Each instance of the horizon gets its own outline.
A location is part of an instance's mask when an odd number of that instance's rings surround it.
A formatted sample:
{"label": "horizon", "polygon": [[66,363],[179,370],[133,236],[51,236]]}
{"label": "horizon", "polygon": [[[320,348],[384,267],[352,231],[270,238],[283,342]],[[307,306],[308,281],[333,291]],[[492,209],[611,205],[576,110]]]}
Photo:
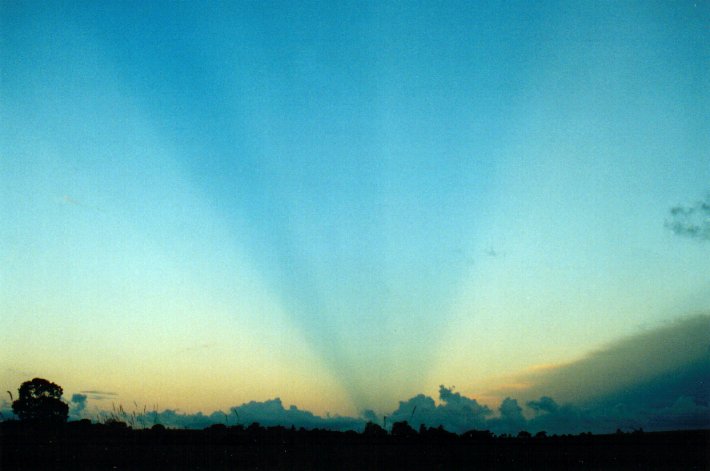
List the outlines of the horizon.
{"label": "horizon", "polygon": [[[371,410],[364,410],[355,416],[319,414],[282,401],[279,397],[247,402],[207,413],[166,408],[134,402],[125,407],[117,394],[105,391],[64,391],[63,398],[69,405],[68,420],[88,419],[97,424],[117,419],[135,428],[148,428],[157,423],[173,428],[200,429],[216,424],[247,426],[251,424],[343,431],[349,430],[362,431],[369,421],[389,429],[396,422],[406,422],[413,426],[440,427],[458,434],[473,430],[488,430],[497,435],[514,435],[521,431],[565,434],[630,432],[710,429],[710,392],[705,384],[710,370],[710,345],[707,334],[710,329],[710,313],[680,319],[661,327],[623,340],[576,361],[558,368],[537,369],[521,377],[535,378],[535,385],[526,394],[541,394],[528,401],[509,396],[496,405],[481,403],[474,397],[466,397],[452,387],[440,385],[436,398],[422,393],[400,401],[398,407],[380,415]],[[560,402],[544,392],[552,392],[558,398],[567,396],[559,381],[571,382],[571,378],[592,388],[582,400]],[[8,401],[1,399],[2,421],[14,417]],[[665,369],[660,372],[644,366],[648,363],[666,362]],[[636,367],[636,371],[619,378],[619,371]],[[605,379],[617,375],[615,382]],[[665,358],[671,350],[674,358]]]}
{"label": "horizon", "polygon": [[709,3],[470,3],[465,2],[219,3],[18,3],[1,0],[0,5],[0,221],[0,389],[13,391],[30,378],[42,377],[61,385],[74,413],[110,410],[112,403],[151,405],[192,415],[251,405],[263,414],[288,418],[290,405],[321,418],[406,417],[416,407],[426,420],[445,420],[451,426],[539,424],[565,429],[645,423],[646,428],[710,424],[710,144]]}

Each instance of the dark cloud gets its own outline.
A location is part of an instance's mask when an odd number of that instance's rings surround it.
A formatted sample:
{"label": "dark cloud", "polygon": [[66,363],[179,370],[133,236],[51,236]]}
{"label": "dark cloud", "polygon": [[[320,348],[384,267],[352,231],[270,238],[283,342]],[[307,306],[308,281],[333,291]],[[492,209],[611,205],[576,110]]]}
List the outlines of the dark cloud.
{"label": "dark cloud", "polygon": [[648,428],[653,429],[673,430],[674,429],[706,429],[710,428],[710,408],[707,404],[698,404],[694,398],[687,396],[680,396],[670,407],[659,409],[648,420],[649,424]]}
{"label": "dark cloud", "polygon": [[[555,368],[546,369],[523,376],[522,381],[533,385],[525,391],[517,391],[522,396],[536,395],[539,398],[526,401],[531,418],[524,423],[530,432],[545,430],[549,433],[577,433],[587,431],[598,433],[608,433],[620,428],[654,430],[684,429],[710,426],[708,407],[710,400],[710,315],[705,314],[680,319],[656,329],[623,339],[578,361]],[[503,419],[515,409],[508,403],[505,414],[501,405],[501,416],[491,423],[493,429],[515,428],[509,421],[506,425]]]}
{"label": "dark cloud", "polygon": [[546,396],[542,396],[539,400],[535,401],[529,401],[526,405],[535,411],[540,412],[555,413],[559,408],[558,404],[551,398]]}
{"label": "dark cloud", "polygon": [[650,410],[666,407],[675,402],[680,397],[689,397],[697,403],[707,405],[710,401],[710,354],[672,370],[659,374],[651,378],[628,387],[599,397],[587,402],[592,407],[609,407],[619,404],[625,404],[636,409],[644,408]]}
{"label": "dark cloud", "polygon": [[710,192],[703,201],[699,201],[691,206],[677,206],[670,209],[670,217],[666,222],[666,227],[678,235],[687,237],[703,241],[710,241]]}
{"label": "dark cloud", "polygon": [[585,432],[600,433],[611,433],[619,429],[631,430],[641,428],[653,428],[648,426],[648,417],[637,413],[633,413],[623,404],[618,404],[610,408],[592,408],[570,403],[559,404],[550,397],[541,397],[538,401],[529,401],[536,407],[535,414],[526,424],[526,429],[532,433],[543,431],[555,434],[576,434]]}
{"label": "dark cloud", "polygon": [[[594,352],[575,362],[534,371],[515,378],[512,382],[530,384],[527,390],[514,392],[530,401],[545,395],[565,403],[572,402],[582,405],[595,405],[602,400],[631,403],[647,402],[649,407],[657,407],[661,403],[667,404],[682,395],[688,395],[688,391],[699,389],[692,384],[707,377],[710,339],[710,313],[679,319],[657,328],[622,339]],[[502,393],[509,394],[513,393],[503,389]],[[633,393],[634,397],[622,397]]]}

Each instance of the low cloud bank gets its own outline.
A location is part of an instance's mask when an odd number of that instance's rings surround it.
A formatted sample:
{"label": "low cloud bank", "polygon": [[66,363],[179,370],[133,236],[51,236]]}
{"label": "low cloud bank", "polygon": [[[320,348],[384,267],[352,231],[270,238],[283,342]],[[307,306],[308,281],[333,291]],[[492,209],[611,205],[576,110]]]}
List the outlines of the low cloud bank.
{"label": "low cloud bank", "polygon": [[320,417],[309,411],[299,409],[292,404],[287,410],[283,405],[280,397],[262,402],[252,401],[230,409],[231,413],[239,423],[247,425],[256,422],[266,426],[286,425],[310,429],[317,428],[324,428],[332,430],[355,430],[361,428],[364,424],[363,419],[339,416]]}
{"label": "low cloud bank", "polygon": [[[149,412],[132,419],[127,413],[124,420],[135,427],[150,427],[156,423],[175,428],[202,429],[214,424],[250,426],[253,422],[264,426],[281,426],[311,429],[346,430],[362,431],[369,420],[389,427],[395,422],[406,421],[417,430],[422,425],[429,427],[441,426],[452,432],[461,433],[471,430],[489,430],[497,434],[516,434],[523,430],[533,433],[545,430],[548,434],[611,433],[619,429],[626,431],[641,429],[648,431],[710,428],[710,407],[695,397],[682,395],[667,403],[651,408],[647,404],[629,403],[601,404],[595,407],[583,407],[571,403],[561,404],[547,395],[520,405],[517,399],[504,398],[496,412],[474,400],[441,385],[439,393],[440,404],[436,404],[433,398],[420,394],[400,403],[398,408],[386,417],[378,417],[371,411],[364,412],[361,417],[322,417],[293,406],[285,408],[279,398],[260,402],[254,401],[234,407],[229,412],[219,411],[208,414],[183,414],[173,410]],[[102,419],[113,417],[120,420],[122,416],[113,416],[109,414]]]}
{"label": "low cloud bank", "polygon": [[[361,430],[367,421],[363,418],[358,418],[338,416],[321,417],[309,411],[298,409],[294,404],[285,409],[280,398],[260,402],[254,401],[230,408],[228,411],[216,411],[206,415],[201,412],[190,414],[181,413],[177,410],[167,409],[160,411],[151,411],[135,413],[121,408],[112,412],[104,411],[100,412],[98,418],[103,422],[111,419],[125,422],[134,427],[150,427],[157,424],[175,428],[202,429],[214,424],[223,424],[229,426],[239,425],[248,426],[254,423],[258,423],[262,426],[282,426],[311,429],[319,428],[339,431],[354,430]],[[72,407],[73,414],[70,418],[75,420],[84,418],[83,409]]]}

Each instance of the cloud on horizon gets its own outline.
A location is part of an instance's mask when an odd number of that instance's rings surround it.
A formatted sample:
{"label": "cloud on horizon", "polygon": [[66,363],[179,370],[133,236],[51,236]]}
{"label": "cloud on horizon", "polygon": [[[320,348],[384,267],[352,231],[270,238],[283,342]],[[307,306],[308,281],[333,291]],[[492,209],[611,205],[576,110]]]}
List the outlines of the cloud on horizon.
{"label": "cloud on horizon", "polygon": [[362,429],[367,421],[362,418],[335,416],[321,417],[309,411],[299,409],[294,404],[285,409],[280,398],[274,398],[263,402],[253,401],[232,407],[227,411],[216,411],[208,415],[199,412],[194,414],[185,414],[169,409],[146,413],[142,419],[148,426],[158,423],[170,427],[200,429],[216,424],[249,426],[255,422],[267,427],[274,426],[281,426],[311,429],[318,428],[341,431]]}
{"label": "cloud on horizon", "polygon": [[[402,402],[399,407],[387,417],[387,429],[395,422],[406,421],[416,429],[423,425],[430,427],[441,426],[450,432],[461,433],[471,430],[489,430],[497,434],[516,434],[523,430],[533,433],[545,431],[549,434],[576,434],[584,432],[611,433],[618,429],[629,431],[641,428],[647,431],[710,428],[710,407],[689,396],[680,396],[670,403],[655,408],[641,407],[637,404],[618,403],[612,406],[606,404],[593,407],[585,407],[570,403],[561,404],[546,395],[525,405],[532,410],[532,418],[526,418],[518,401],[509,397],[503,400],[496,415],[486,406],[470,407],[471,403],[478,403],[474,399],[460,396],[461,402],[436,404],[433,398],[420,394]],[[280,426],[310,429],[347,430],[362,431],[368,421],[382,424],[373,411],[365,411],[361,417],[322,417],[293,406],[285,408],[279,398],[260,402],[254,401],[234,407],[229,412],[217,411],[207,415],[200,412],[193,414],[185,414],[170,409],[142,414],[136,419],[135,426],[149,427],[157,423],[173,428],[202,429],[214,424],[250,426],[254,422],[266,427]],[[112,415],[104,412],[101,416],[102,421],[107,419]]]}

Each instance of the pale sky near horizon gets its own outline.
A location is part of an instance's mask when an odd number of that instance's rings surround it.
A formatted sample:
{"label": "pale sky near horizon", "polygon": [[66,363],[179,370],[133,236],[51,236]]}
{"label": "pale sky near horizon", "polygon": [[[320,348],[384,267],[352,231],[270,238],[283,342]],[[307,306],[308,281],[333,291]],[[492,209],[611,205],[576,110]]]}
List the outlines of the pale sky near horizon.
{"label": "pale sky near horizon", "polygon": [[466,394],[489,396],[516,373],[572,362],[614,341],[710,308],[710,242],[676,235],[665,226],[673,206],[693,206],[710,192],[709,4],[705,2],[207,2],[0,2],[0,390],[13,389],[32,376],[48,377],[70,391],[114,391],[127,401],[206,411],[272,396],[317,412],[355,414],[364,409],[384,410],[406,397],[450,384]]}

